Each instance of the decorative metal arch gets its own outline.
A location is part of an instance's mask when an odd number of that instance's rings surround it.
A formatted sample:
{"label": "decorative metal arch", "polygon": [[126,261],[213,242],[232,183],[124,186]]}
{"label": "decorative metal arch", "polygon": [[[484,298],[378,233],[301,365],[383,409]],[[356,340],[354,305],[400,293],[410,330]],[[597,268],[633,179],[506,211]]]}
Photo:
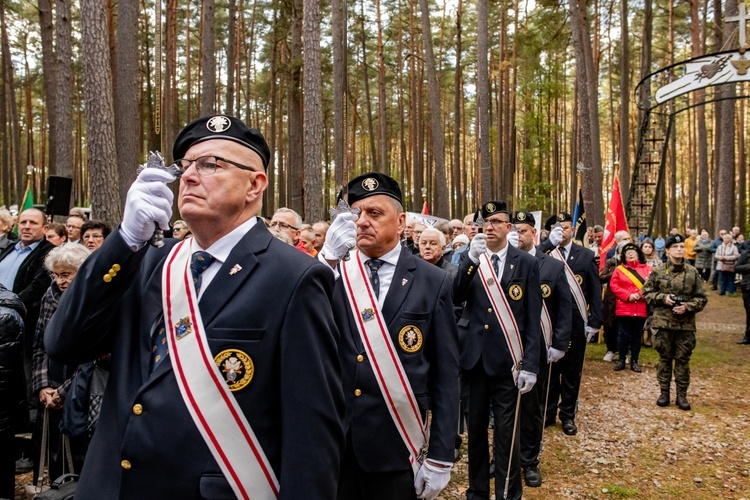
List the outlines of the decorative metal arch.
{"label": "decorative metal arch", "polygon": [[[643,112],[639,132],[635,166],[632,173],[629,195],[625,207],[630,229],[638,234],[641,230],[651,235],[659,195],[663,182],[670,135],[673,133],[675,117],[681,112],[700,106],[726,100],[747,99],[750,95],[739,95],[729,98],[717,98],[691,104],[690,97],[695,92],[712,86],[735,85],[739,82],[750,81],[750,59],[745,56],[745,49],[710,54],[686,60],[663,68],[649,75],[640,81],[634,92],[639,109]],[[645,101],[638,101],[640,93],[646,93]]]}

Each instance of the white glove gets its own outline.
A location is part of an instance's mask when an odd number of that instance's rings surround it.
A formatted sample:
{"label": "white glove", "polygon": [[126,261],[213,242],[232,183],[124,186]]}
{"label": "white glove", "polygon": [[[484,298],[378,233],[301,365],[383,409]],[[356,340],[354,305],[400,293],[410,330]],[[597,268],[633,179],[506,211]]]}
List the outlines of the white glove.
{"label": "white glove", "polygon": [[129,246],[140,247],[153,236],[157,224],[162,229],[168,229],[171,216],[174,194],[167,184],[175,180],[175,176],[168,172],[157,168],[146,168],[138,176],[128,191],[123,218],[120,228],[120,234]]}
{"label": "white glove", "polygon": [[585,327],[586,338],[588,342],[592,342],[591,341],[598,336],[599,330],[598,328],[595,328],[588,326]]}
{"label": "white glove", "polygon": [[[423,499],[434,500],[450,481],[452,464],[446,462],[429,460],[425,460],[415,477],[414,486],[418,498]],[[446,467],[441,467],[431,464],[431,461],[438,464],[447,465]]]}
{"label": "white glove", "polygon": [[486,239],[487,235],[483,233],[480,233],[475,235],[470,244],[469,253],[470,258],[475,264],[479,264],[479,257],[487,251]]}
{"label": "white glove", "polygon": [[562,242],[563,238],[563,232],[562,227],[558,226],[553,228],[549,234],[549,240],[554,246],[558,246]]}
{"label": "white glove", "polygon": [[559,350],[551,346],[547,351],[547,359],[548,363],[553,363],[558,361],[566,355],[565,351]]}
{"label": "white glove", "polygon": [[518,375],[517,384],[520,394],[524,394],[528,392],[532,389],[536,382],[537,378],[536,374],[526,371],[522,370]]}
{"label": "white glove", "polygon": [[512,231],[508,233],[507,238],[508,243],[515,248],[518,248],[519,239],[519,235],[517,231]]}
{"label": "white glove", "polygon": [[358,215],[351,213],[341,213],[336,216],[326,234],[326,238],[322,249],[322,253],[327,260],[341,260],[346,254],[350,250],[356,246],[356,242],[357,228],[355,222],[358,218]]}

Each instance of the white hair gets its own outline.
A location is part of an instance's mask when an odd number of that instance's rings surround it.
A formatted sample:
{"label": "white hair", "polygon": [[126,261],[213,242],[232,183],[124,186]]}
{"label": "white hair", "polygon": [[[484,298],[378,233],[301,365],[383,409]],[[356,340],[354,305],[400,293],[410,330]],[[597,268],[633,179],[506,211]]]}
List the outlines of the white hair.
{"label": "white hair", "polygon": [[421,236],[420,234],[420,239],[426,235],[429,234],[433,234],[437,235],[439,240],[442,247],[445,247],[446,243],[445,235],[439,230],[433,227],[428,227],[422,231]]}

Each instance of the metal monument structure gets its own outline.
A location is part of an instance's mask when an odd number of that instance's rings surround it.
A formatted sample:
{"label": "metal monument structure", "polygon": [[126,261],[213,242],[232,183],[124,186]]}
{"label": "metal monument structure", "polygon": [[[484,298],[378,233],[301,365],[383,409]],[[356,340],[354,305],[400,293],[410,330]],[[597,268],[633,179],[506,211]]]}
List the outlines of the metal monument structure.
{"label": "metal monument structure", "polygon": [[[717,97],[698,103],[691,102],[690,97],[695,91],[714,86],[735,85],[739,82],[750,81],[750,55],[746,41],[746,24],[749,18],[744,2],[739,4],[739,16],[726,17],[726,21],[739,22],[739,49],[704,55],[676,63],[652,73],[640,81],[634,93],[642,115],[639,132],[635,165],[633,169],[629,194],[625,207],[629,229],[637,234],[643,231],[652,235],[656,208],[665,201],[659,199],[664,181],[670,136],[674,131],[674,123],[677,115],[694,107],[714,103],[724,99]],[[736,96],[728,99],[748,99],[750,95],[742,95],[739,91]],[[638,97],[642,94],[646,95],[645,99]]]}

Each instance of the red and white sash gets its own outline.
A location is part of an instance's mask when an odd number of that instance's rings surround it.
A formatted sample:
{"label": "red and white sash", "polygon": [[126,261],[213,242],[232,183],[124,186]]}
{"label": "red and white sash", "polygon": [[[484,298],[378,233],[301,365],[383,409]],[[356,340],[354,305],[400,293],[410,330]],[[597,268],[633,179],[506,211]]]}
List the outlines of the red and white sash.
{"label": "red and white sash", "polygon": [[191,256],[189,240],[176,245],[171,251],[162,272],[163,307],[170,359],[182,397],[195,424],[237,498],[258,500],[275,499],[279,493],[279,482],[242,410],[229,389],[215,362],[207,341],[189,266]]}
{"label": "red and white sash", "polygon": [[521,366],[521,362],[523,358],[523,346],[519,329],[504,292],[501,287],[500,279],[496,275],[490,262],[489,255],[486,253],[480,256],[480,263],[478,269],[479,277],[484,287],[492,306],[492,308],[500,324],[513,361],[513,367],[512,372],[516,382]]}
{"label": "red and white sash", "polygon": [[551,319],[545,302],[543,300],[542,304],[541,327],[547,349],[551,346],[553,338],[553,327]]}
{"label": "red and white sash", "polygon": [[572,271],[568,265],[565,259],[558,248],[556,248],[551,251],[550,255],[564,264],[566,277],[574,299],[584,322],[585,327],[588,322],[587,303],[581,287]]}
{"label": "red and white sash", "polygon": [[426,442],[426,432],[417,401],[381,313],[378,303],[361,260],[359,251],[354,251],[350,259],[341,263],[341,275],[355,322],[363,344],[388,410],[399,433],[410,454],[410,462],[415,475],[420,468],[423,450]]}

